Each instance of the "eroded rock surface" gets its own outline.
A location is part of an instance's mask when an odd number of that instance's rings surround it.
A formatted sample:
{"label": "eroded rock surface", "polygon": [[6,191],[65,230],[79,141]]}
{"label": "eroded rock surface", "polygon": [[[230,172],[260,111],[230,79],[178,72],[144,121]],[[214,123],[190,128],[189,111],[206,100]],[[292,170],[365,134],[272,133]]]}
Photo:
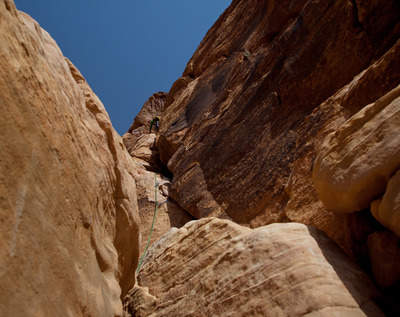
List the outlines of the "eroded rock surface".
{"label": "eroded rock surface", "polygon": [[[395,1],[378,1],[368,5],[355,1],[314,2],[316,1],[234,1],[210,30],[189,62],[182,77],[175,82],[167,98],[159,135],[156,142],[161,160],[174,174],[170,196],[195,217],[216,216],[257,227],[268,223],[294,221],[314,225],[322,229],[345,249],[346,231],[346,216],[333,214],[324,207],[315,190],[312,180],[313,165],[322,142],[329,133],[337,129],[354,114],[367,105],[376,101],[400,83],[399,42],[399,29],[400,4]],[[193,184],[198,184],[195,192]]]}
{"label": "eroded rock surface", "polygon": [[168,98],[168,93],[163,92],[159,92],[152,95],[146,102],[143,106],[141,110],[138,114],[134,119],[134,121],[128,131],[128,133],[133,135],[138,136],[149,133],[149,124],[150,120],[156,116],[160,116],[164,112],[166,99]]}
{"label": "eroded rock surface", "polygon": [[188,223],[180,229],[173,229],[150,249],[138,278],[138,285],[131,291],[125,302],[125,311],[127,316],[302,316],[384,316],[373,302],[379,294],[367,276],[345,256],[337,246],[323,233],[315,228],[300,224],[277,224],[251,229],[240,226],[230,221],[212,218],[207,218]]}
{"label": "eroded rock surface", "polygon": [[77,69],[66,59],[50,35],[28,16],[17,11],[11,0],[0,0],[0,7],[0,150],[0,242],[0,316],[117,316],[122,314],[121,299],[135,282],[135,270],[138,258],[138,211],[131,159],[123,146],[122,140],[112,127],[104,107]]}
{"label": "eroded rock surface", "polygon": [[[347,213],[367,209],[375,199],[383,196],[390,178],[400,169],[400,137],[399,133],[400,121],[400,85],[393,90],[374,103],[362,109],[338,129],[327,137],[320,149],[319,155],[314,166],[314,183],[321,199],[328,210],[339,213]],[[388,218],[386,222],[390,225],[390,223],[400,236],[400,214],[396,210],[389,214],[385,213],[384,217]],[[395,195],[399,193],[398,186],[395,190]],[[379,221],[380,215],[378,211],[376,215]],[[400,206],[392,206],[398,209]]]}
{"label": "eroded rock surface", "polygon": [[[154,221],[154,227],[149,244],[149,247],[158,240],[173,227],[179,228],[194,218],[168,197],[171,184],[170,180],[161,174],[147,171],[145,167],[139,163],[134,162],[135,171],[135,179],[136,183],[139,212],[141,222],[140,227],[141,236],[140,255],[142,255],[148,242],[153,222]],[[156,204],[157,204],[157,213],[155,219],[154,216]]]}

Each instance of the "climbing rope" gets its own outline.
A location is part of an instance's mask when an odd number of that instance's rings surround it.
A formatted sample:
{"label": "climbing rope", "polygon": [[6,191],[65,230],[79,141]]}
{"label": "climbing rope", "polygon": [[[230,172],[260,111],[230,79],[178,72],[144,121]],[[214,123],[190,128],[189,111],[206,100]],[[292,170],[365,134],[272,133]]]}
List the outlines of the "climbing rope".
{"label": "climbing rope", "polygon": [[143,260],[146,254],[150,241],[154,226],[156,218],[157,211],[157,207],[162,204],[169,200],[168,199],[162,203],[159,204],[157,201],[157,190],[158,186],[156,173],[154,173],[155,181],[155,210],[152,224],[149,237],[143,254],[141,258],[137,269],[137,272],[138,274]]}

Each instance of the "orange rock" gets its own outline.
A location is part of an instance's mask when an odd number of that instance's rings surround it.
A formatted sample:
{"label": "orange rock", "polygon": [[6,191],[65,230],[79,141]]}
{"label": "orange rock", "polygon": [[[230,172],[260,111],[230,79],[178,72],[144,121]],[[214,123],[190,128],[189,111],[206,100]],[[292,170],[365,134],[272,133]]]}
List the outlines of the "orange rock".
{"label": "orange rock", "polygon": [[30,17],[17,11],[11,0],[0,0],[0,103],[1,107],[0,126],[0,205],[0,276],[0,316],[113,316],[122,314],[122,304],[120,299],[135,282],[134,272],[138,258],[138,211],[131,159],[124,148],[122,140],[112,127],[104,107],[77,69],[65,59],[55,41]]}

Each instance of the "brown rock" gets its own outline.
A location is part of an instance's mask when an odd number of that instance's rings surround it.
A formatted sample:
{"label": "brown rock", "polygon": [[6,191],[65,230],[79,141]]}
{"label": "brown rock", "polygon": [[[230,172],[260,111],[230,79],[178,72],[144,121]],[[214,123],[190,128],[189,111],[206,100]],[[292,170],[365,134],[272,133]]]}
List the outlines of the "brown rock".
{"label": "brown rock", "polygon": [[[250,224],[254,227],[273,222],[299,221],[323,228],[337,243],[344,239],[340,229],[343,225],[343,218],[332,215],[323,207],[313,187],[311,176],[314,160],[321,142],[328,133],[335,130],[355,111],[382,96],[399,83],[398,45],[393,42],[399,38],[398,21],[392,17],[400,14],[399,4],[394,1],[385,2],[384,7],[362,5],[362,23],[357,18],[357,2],[341,1],[319,3],[311,1],[234,1],[208,33],[188,64],[184,74],[171,88],[156,144],[159,150],[161,160],[173,173],[171,196],[185,209],[196,217],[215,216],[230,218],[239,223]],[[346,107],[359,96],[364,96],[365,91],[370,91],[357,105]],[[374,26],[379,26],[379,36],[372,36]],[[374,13],[380,14],[379,19],[368,20]],[[351,82],[353,86],[334,94]],[[373,88],[375,79],[382,80]],[[192,184],[198,184],[198,191],[193,189]],[[353,93],[346,100],[346,91]],[[392,74],[384,75],[389,68]],[[384,35],[382,30],[391,30]],[[355,76],[359,76],[357,81],[352,81]],[[341,106],[344,99],[348,104]],[[305,162],[307,168],[301,166]]]}
{"label": "brown rock", "polygon": [[392,230],[400,238],[400,170],[396,172],[396,173],[388,182],[386,190],[382,198],[373,202],[371,206],[371,211],[375,218],[388,228]]}
{"label": "brown rock", "polygon": [[138,258],[138,225],[137,204],[131,159],[125,150],[121,139],[112,127],[103,105],[89,87],[79,72],[70,62],[65,60],[60,50],[48,33],[26,14],[18,13],[12,1],[0,0],[0,103],[2,111],[0,118],[0,206],[0,294],[0,316],[113,316],[122,314],[122,305],[120,299],[135,282],[134,272]]}
{"label": "brown rock", "polygon": [[390,231],[383,231],[381,232],[375,232],[368,237],[368,243],[369,255],[371,260],[373,276],[378,285],[384,288],[387,288],[395,284],[400,282],[400,249],[399,238]]}
{"label": "brown rock", "polygon": [[143,106],[141,110],[135,118],[134,121],[127,132],[135,136],[139,136],[143,134],[149,134],[149,124],[150,120],[156,116],[160,116],[164,111],[165,106],[165,102],[168,96],[168,93],[163,92],[159,92],[152,95],[146,102]]}
{"label": "brown rock", "polygon": [[[140,225],[140,231],[142,237],[140,247],[140,255],[142,255],[148,242],[153,221],[154,220],[154,227],[149,244],[150,246],[161,238],[167,232],[173,227],[180,228],[189,221],[193,220],[193,217],[184,210],[172,200],[169,197],[169,191],[171,184],[169,179],[157,173],[147,171],[146,168],[139,163],[135,162],[135,177],[138,201],[139,213],[141,222]],[[156,218],[154,218],[156,203],[158,204]]]}
{"label": "brown rock", "polygon": [[314,166],[314,181],[318,194],[327,209],[338,213],[342,213],[358,211],[369,207],[373,200],[383,195],[389,179],[400,167],[400,138],[398,134],[400,123],[400,85],[376,102],[364,108],[350,119],[334,133],[330,134],[322,146]]}
{"label": "brown rock", "polygon": [[359,316],[383,316],[372,300],[379,294],[367,276],[347,258],[327,236],[314,228],[299,224],[275,224],[255,229],[244,228],[229,221],[212,218],[187,223],[182,229],[173,229],[150,249],[138,278],[139,285],[132,290],[125,301],[125,315],[146,316],[293,316],[318,316],[322,315]]}
{"label": "brown rock", "polygon": [[131,157],[132,157],[139,162],[149,170],[156,172],[162,169],[158,151],[155,146],[155,142],[156,136],[154,133],[148,134],[143,134],[137,137],[127,132],[123,137],[124,143]]}

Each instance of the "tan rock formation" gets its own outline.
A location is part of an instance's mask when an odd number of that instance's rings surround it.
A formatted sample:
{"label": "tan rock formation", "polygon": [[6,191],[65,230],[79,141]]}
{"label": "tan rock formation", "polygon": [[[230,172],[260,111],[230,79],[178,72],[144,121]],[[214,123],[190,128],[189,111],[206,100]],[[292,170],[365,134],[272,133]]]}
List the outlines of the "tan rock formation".
{"label": "tan rock formation", "polygon": [[139,212],[141,222],[140,225],[140,231],[142,237],[140,247],[140,255],[142,255],[147,244],[154,218],[156,203],[158,203],[157,212],[154,224],[154,228],[151,235],[150,246],[158,240],[173,227],[179,228],[194,218],[168,197],[171,184],[169,179],[157,173],[147,171],[142,164],[135,162],[135,179],[136,183]]}
{"label": "tan rock formation", "polygon": [[104,107],[75,67],[63,57],[62,53],[52,38],[30,17],[17,11],[11,0],[0,0],[0,106],[2,110],[0,118],[0,219],[0,294],[0,316],[117,316],[122,314],[121,298],[135,282],[135,270],[138,257],[138,212],[131,160],[122,143],[121,139],[112,127]]}
{"label": "tan rock formation", "polygon": [[[171,197],[183,208],[197,218],[215,216],[228,219],[255,228],[269,223],[294,221],[316,226],[324,231],[366,270],[371,266],[367,241],[369,236],[382,227],[371,216],[369,209],[349,215],[333,213],[324,206],[325,198],[320,199],[312,178],[315,161],[327,136],[336,131],[348,120],[369,104],[379,104],[378,100],[400,85],[400,4],[394,0],[369,2],[355,1],[245,1],[235,0],[210,30],[189,62],[182,76],[173,85],[166,100],[161,127],[156,142],[161,161],[173,174]],[[395,177],[384,198],[385,186],[398,168],[383,159],[386,140],[392,143],[391,150],[396,149],[398,137],[392,133],[399,127],[396,113],[390,122],[385,120],[391,134],[375,152],[375,169],[387,171],[383,187],[370,178],[364,184],[373,194],[353,211],[370,207],[372,201],[378,199],[373,205],[373,213],[382,224],[396,232],[398,197]],[[367,165],[368,155],[354,163]],[[315,182],[325,182],[315,171]],[[327,190],[326,195],[333,203],[341,203],[330,197]],[[356,135],[348,137],[358,140]],[[391,109],[396,112],[394,103]]]}
{"label": "tan rock formation", "polygon": [[160,116],[164,112],[165,106],[165,102],[168,97],[168,93],[163,92],[159,92],[152,95],[146,102],[143,106],[141,110],[135,118],[134,121],[128,131],[128,133],[135,136],[139,136],[143,134],[149,134],[149,121],[155,116]]}
{"label": "tan rock formation", "polygon": [[388,228],[390,229],[400,237],[400,170],[398,170],[394,176],[389,179],[386,190],[382,198],[373,202],[371,206],[371,211],[375,218]]}
{"label": "tan rock formation", "polygon": [[[383,195],[390,177],[400,168],[400,137],[398,133],[400,125],[400,85],[374,103],[362,109],[335,132],[329,135],[322,146],[314,166],[314,182],[319,195],[327,209],[339,213],[358,211],[369,207],[374,199]],[[400,235],[400,213],[393,212],[398,218],[397,222]],[[392,223],[395,227],[396,220]]]}
{"label": "tan rock formation", "polygon": [[275,224],[255,229],[245,228],[227,220],[209,218],[189,223],[180,229],[173,229],[150,249],[138,278],[139,285],[131,291],[125,303],[126,316],[305,316],[384,316],[372,301],[378,294],[368,277],[345,256],[341,251],[326,235],[314,228],[299,224]]}
{"label": "tan rock formation", "polygon": [[161,164],[158,151],[155,145],[156,135],[153,133],[150,134],[134,135],[130,133],[126,133],[123,137],[124,144],[126,147],[131,157],[136,161],[145,166],[147,170],[150,170],[155,172],[161,169]]}

